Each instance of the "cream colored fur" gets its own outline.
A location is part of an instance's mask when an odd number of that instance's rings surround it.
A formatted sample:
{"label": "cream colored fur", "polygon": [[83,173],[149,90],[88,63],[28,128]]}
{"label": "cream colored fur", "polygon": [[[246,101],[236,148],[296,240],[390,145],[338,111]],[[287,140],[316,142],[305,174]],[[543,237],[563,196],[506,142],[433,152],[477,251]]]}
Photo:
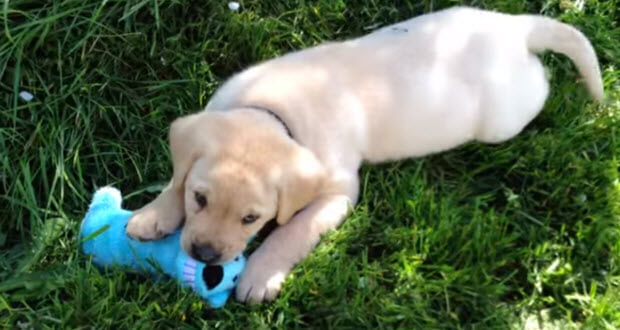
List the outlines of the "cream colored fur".
{"label": "cream colored fur", "polygon": [[[213,96],[205,111],[179,119],[173,123],[170,136],[174,173],[171,183],[155,201],[136,212],[126,229],[131,236],[155,240],[180,225],[183,215],[187,219],[183,231],[183,247],[190,252],[192,244],[209,244],[222,254],[223,261],[244,250],[248,238],[253,235],[270,219],[276,217],[280,225],[251,256],[237,289],[237,299],[254,302],[274,299],[290,269],[308,254],[326,231],[337,228],[358,198],[358,170],[362,161],[380,162],[441,152],[473,140],[491,143],[506,141],[519,133],[543,108],[549,87],[537,53],[547,50],[563,53],[573,60],[591,94],[598,100],[604,97],[596,55],[587,39],[574,28],[550,19],[528,15],[515,16],[467,8],[452,8],[385,27],[358,39],[329,43],[283,56],[254,66],[232,77]],[[294,139],[289,138],[282,124],[269,114],[249,106],[265,107],[278,114],[291,129]],[[249,213],[260,216],[254,224],[243,224],[241,219]],[[208,205],[202,208],[197,204],[196,193],[205,195]]]}

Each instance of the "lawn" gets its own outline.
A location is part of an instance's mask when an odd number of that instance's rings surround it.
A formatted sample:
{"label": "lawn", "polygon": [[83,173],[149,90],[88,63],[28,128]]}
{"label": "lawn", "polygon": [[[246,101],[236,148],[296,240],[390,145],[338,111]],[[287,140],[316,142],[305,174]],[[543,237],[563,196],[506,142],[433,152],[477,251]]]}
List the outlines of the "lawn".
{"label": "lawn", "polygon": [[[617,0],[560,1],[492,0],[390,1],[299,0],[243,1],[238,11],[229,10],[227,1],[143,0],[49,0],[6,0],[1,6],[0,72],[0,328],[287,328],[522,328],[527,326],[620,328],[620,82],[620,5]],[[79,223],[95,188],[112,184],[128,194],[124,205],[134,210],[154,197],[171,174],[166,131],[173,118],[202,109],[223,79],[255,62],[326,41],[349,38],[397,21],[461,3],[511,13],[541,13],[577,26],[592,41],[601,62],[607,99],[603,105],[590,101],[571,62],[561,55],[543,55],[553,89],[542,114],[513,141],[494,146],[472,143],[432,157],[361,168],[362,191],[359,205],[340,229],[327,235],[312,255],[294,269],[277,301],[250,307],[232,300],[222,309],[212,310],[201,300],[170,281],[156,282],[117,270],[101,273],[80,253],[76,239]],[[25,90],[35,97],[28,102],[18,95]]]}

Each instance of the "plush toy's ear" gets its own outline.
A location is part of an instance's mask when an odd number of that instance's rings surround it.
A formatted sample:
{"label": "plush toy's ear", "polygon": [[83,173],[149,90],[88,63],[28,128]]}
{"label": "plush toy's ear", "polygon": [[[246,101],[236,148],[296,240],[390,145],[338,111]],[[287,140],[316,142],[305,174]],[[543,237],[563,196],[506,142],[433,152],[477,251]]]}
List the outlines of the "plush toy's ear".
{"label": "plush toy's ear", "polygon": [[214,265],[212,266],[205,266],[203,269],[202,276],[207,288],[207,289],[211,290],[221,283],[224,273],[223,267],[219,265]]}
{"label": "plush toy's ear", "polygon": [[306,206],[319,196],[325,179],[325,170],[318,160],[311,152],[300,147],[296,147],[296,152],[290,154],[289,161],[284,163],[281,171],[282,175],[279,179],[278,184],[278,211],[276,221],[281,225],[289,221],[295,213]]}
{"label": "plush toy's ear", "polygon": [[95,206],[105,206],[108,208],[114,208],[119,209],[121,208],[122,198],[121,193],[118,189],[111,187],[103,187],[96,191],[91,202],[90,207],[92,208]]}

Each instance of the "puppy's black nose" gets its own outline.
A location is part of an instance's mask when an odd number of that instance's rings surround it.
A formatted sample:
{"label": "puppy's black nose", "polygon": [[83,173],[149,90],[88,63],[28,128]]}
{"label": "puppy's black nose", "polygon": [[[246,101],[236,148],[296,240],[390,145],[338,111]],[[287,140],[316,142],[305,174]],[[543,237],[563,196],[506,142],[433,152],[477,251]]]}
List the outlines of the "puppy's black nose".
{"label": "puppy's black nose", "polygon": [[195,259],[198,259],[206,263],[213,263],[217,261],[222,255],[217,251],[209,244],[203,245],[192,244],[192,254]]}

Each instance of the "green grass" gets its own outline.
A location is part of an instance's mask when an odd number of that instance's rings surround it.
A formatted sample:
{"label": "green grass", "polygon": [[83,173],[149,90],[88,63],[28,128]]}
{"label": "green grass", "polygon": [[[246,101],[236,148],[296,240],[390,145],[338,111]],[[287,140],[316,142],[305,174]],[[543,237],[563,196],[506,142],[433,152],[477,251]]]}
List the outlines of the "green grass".
{"label": "green grass", "polygon": [[[620,10],[617,1],[590,0],[581,11],[570,0],[392,1],[293,0],[244,1],[239,12],[230,11],[224,1],[145,0],[135,1],[14,0],[1,3],[0,68],[0,328],[164,328],[171,327],[248,328],[523,328],[527,322],[556,327],[620,328],[620,184],[619,177],[620,125]],[[543,113],[514,140],[495,146],[473,143],[436,156],[363,168],[361,202],[339,231],[328,234],[313,254],[294,270],[278,299],[270,305],[246,306],[231,300],[222,310],[209,310],[203,301],[169,281],[157,283],[118,271],[100,273],[79,252],[75,234],[93,190],[100,186],[115,185],[130,195],[125,206],[135,209],[153,198],[171,173],[166,137],[168,125],[175,117],[201,109],[224,78],[254,62],[329,40],[358,36],[372,28],[460,3],[512,13],[542,13],[575,25],[591,39],[601,61],[608,102],[599,106],[588,99],[571,63],[564,56],[544,55],[553,88]],[[17,96],[21,90],[31,91],[36,98],[26,103]]]}

